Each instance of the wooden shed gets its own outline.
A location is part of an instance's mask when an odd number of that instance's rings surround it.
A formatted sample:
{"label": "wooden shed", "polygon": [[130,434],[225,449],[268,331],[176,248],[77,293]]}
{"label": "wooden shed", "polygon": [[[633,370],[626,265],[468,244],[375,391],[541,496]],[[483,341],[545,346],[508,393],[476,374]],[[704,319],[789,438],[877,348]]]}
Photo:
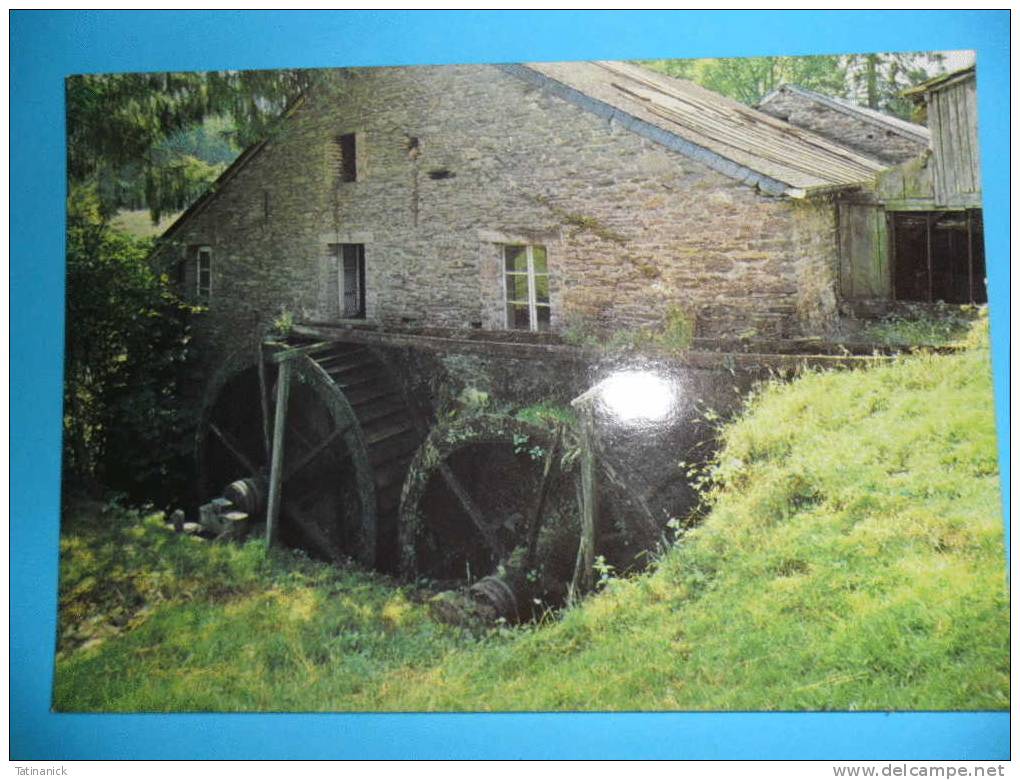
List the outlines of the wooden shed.
{"label": "wooden shed", "polygon": [[981,184],[977,121],[976,78],[975,65],[938,77],[903,93],[919,103],[923,103],[932,139],[933,180],[934,200],[936,205],[942,207],[981,208]]}
{"label": "wooden shed", "polygon": [[881,173],[875,194],[843,198],[839,211],[841,258],[840,286],[843,299],[852,303],[882,301],[965,304],[986,302],[980,162],[978,146],[975,67],[971,66],[930,80],[904,93],[925,106],[931,137],[930,148],[920,156]]}

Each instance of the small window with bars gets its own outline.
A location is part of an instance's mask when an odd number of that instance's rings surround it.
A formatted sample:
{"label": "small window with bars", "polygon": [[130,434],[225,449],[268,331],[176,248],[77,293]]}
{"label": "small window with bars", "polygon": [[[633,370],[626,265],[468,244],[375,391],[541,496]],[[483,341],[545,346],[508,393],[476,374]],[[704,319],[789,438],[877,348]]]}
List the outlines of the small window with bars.
{"label": "small window with bars", "polygon": [[206,246],[201,246],[196,249],[196,291],[197,297],[201,300],[207,300],[211,299],[212,289],[212,251],[210,247]]}
{"label": "small window with bars", "polygon": [[343,318],[363,319],[366,315],[365,300],[365,244],[331,244],[330,251],[336,264],[337,274],[339,314]]}
{"label": "small window with bars", "polygon": [[546,250],[544,246],[521,245],[503,245],[506,312],[506,327],[510,329],[537,331],[549,331],[551,315],[549,288],[549,276]]}
{"label": "small window with bars", "polygon": [[349,133],[338,136],[335,141],[339,159],[338,173],[340,182],[352,182],[357,181],[357,160],[356,137],[355,133]]}

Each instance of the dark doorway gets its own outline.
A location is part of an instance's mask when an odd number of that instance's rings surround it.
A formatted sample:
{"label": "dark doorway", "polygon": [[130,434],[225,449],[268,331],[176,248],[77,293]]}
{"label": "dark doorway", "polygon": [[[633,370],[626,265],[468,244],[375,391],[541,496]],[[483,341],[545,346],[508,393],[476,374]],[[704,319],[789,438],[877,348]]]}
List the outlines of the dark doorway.
{"label": "dark doorway", "polygon": [[930,302],[939,301],[958,304],[987,302],[982,211],[976,210],[941,212],[889,212],[892,255],[894,296],[897,300]]}

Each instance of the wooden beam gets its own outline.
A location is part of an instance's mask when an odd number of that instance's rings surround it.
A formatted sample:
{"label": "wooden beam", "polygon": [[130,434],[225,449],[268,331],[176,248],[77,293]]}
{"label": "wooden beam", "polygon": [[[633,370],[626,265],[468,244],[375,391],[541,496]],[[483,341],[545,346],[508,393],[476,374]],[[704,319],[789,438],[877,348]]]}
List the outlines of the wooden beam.
{"label": "wooden beam", "polygon": [[319,342],[298,347],[294,347],[276,342],[266,342],[265,346],[280,346],[284,348],[270,354],[267,358],[268,362],[275,363],[283,363],[290,360],[316,351],[331,346],[331,342]]}
{"label": "wooden beam", "polygon": [[258,376],[260,388],[260,400],[262,419],[265,456],[267,460],[271,457],[270,410],[268,384],[266,372],[266,361],[263,346],[259,345]]}
{"label": "wooden beam", "polygon": [[292,503],[280,511],[289,520],[306,539],[314,549],[327,558],[335,563],[340,561],[340,556],[325,532]]}
{"label": "wooden beam", "polygon": [[563,426],[557,425],[552,443],[546,457],[534,512],[528,528],[528,536],[527,553],[525,561],[525,569],[530,570],[534,567],[537,551],[538,539],[542,521],[544,509],[551,481],[550,477],[555,459],[558,453]]}
{"label": "wooden beam", "polygon": [[972,229],[972,211],[968,209],[966,213],[967,215],[967,248],[968,270],[968,300],[972,305],[975,301],[974,292],[973,246]]}
{"label": "wooden beam", "polygon": [[497,560],[502,560],[505,556],[505,551],[493,528],[486,520],[483,513],[471,497],[460,481],[445,462],[440,462],[438,466],[439,471],[444,480],[487,543],[496,556]]}
{"label": "wooden beam", "polygon": [[896,245],[896,218],[893,212],[886,211],[887,221],[887,249],[889,280],[890,300],[896,300],[896,268],[897,264]]}
{"label": "wooden beam", "polygon": [[928,302],[932,302],[933,298],[933,264],[932,241],[932,216],[930,213],[925,215],[926,237],[927,284],[927,296]]}
{"label": "wooden beam", "polygon": [[580,468],[581,474],[579,494],[581,517],[581,530],[577,557],[570,592],[572,599],[592,589],[593,582],[598,501],[597,465],[595,451],[594,411],[591,403],[577,404],[581,426],[581,449]]}
{"label": "wooden beam", "polygon": [[244,453],[239,443],[229,434],[225,432],[213,423],[209,422],[210,431],[214,433],[228,450],[248,472],[245,476],[251,476],[253,477],[258,475],[258,469]]}
{"label": "wooden beam", "polygon": [[284,481],[288,480],[303,469],[325,451],[335,440],[346,432],[349,426],[337,428],[323,440],[302,457],[297,463],[287,468],[286,472],[283,477]]}
{"label": "wooden beam", "polygon": [[266,539],[269,546],[275,544],[281,500],[282,479],[286,417],[289,394],[291,367],[289,362],[281,363],[277,385],[277,393],[272,446],[266,526]]}

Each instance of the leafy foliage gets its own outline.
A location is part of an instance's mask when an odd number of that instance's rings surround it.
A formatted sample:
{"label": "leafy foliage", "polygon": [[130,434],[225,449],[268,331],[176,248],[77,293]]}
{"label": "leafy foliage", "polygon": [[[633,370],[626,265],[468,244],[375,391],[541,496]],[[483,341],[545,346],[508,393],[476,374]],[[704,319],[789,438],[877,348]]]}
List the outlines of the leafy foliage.
{"label": "leafy foliage", "polygon": [[177,298],[166,275],[158,274],[148,263],[151,242],[117,231],[101,219],[95,194],[78,188],[72,192],[67,249],[67,321],[65,351],[65,478],[89,484],[100,483],[112,490],[125,492],[137,499],[167,501],[182,494],[190,447],[186,434],[190,420],[180,388],[190,364],[191,352],[187,321],[190,308]]}
{"label": "leafy foliage", "polygon": [[[230,118],[232,130],[219,126],[221,141],[229,134],[234,151],[266,135],[273,120],[293,98],[311,83],[309,71],[284,70],[193,73],[139,73],[84,75],[67,78],[68,175],[73,185],[93,185],[100,199],[101,215],[109,217],[122,207],[136,208],[141,192],[156,221],[165,210],[179,210],[205,188],[225,162],[222,146],[214,153],[214,145],[194,133],[209,117]],[[204,155],[188,145],[198,142]]]}
{"label": "leafy foliage", "polygon": [[910,120],[916,121],[922,117],[914,117],[914,103],[901,95],[902,91],[929,79],[944,69],[945,56],[937,52],[932,54],[912,53],[897,53],[852,55],[846,58],[847,67],[848,97],[855,98],[859,104]]}
{"label": "leafy foliage", "polygon": [[700,83],[707,88],[751,105],[757,104],[767,94],[783,84],[794,84],[830,95],[843,89],[845,78],[845,70],[838,56],[816,55],[815,56],[793,57],[782,56],[721,59],[707,63],[700,74]]}
{"label": "leafy foliage", "polygon": [[855,103],[914,121],[920,118],[913,116],[914,104],[900,95],[902,90],[928,79],[944,70],[944,55],[936,53],[877,53],[854,55],[777,56],[688,60],[654,60],[642,62],[645,66],[674,77],[693,80],[706,88],[750,105],[755,105],[771,91],[785,84],[793,84],[835,97],[851,99]]}

